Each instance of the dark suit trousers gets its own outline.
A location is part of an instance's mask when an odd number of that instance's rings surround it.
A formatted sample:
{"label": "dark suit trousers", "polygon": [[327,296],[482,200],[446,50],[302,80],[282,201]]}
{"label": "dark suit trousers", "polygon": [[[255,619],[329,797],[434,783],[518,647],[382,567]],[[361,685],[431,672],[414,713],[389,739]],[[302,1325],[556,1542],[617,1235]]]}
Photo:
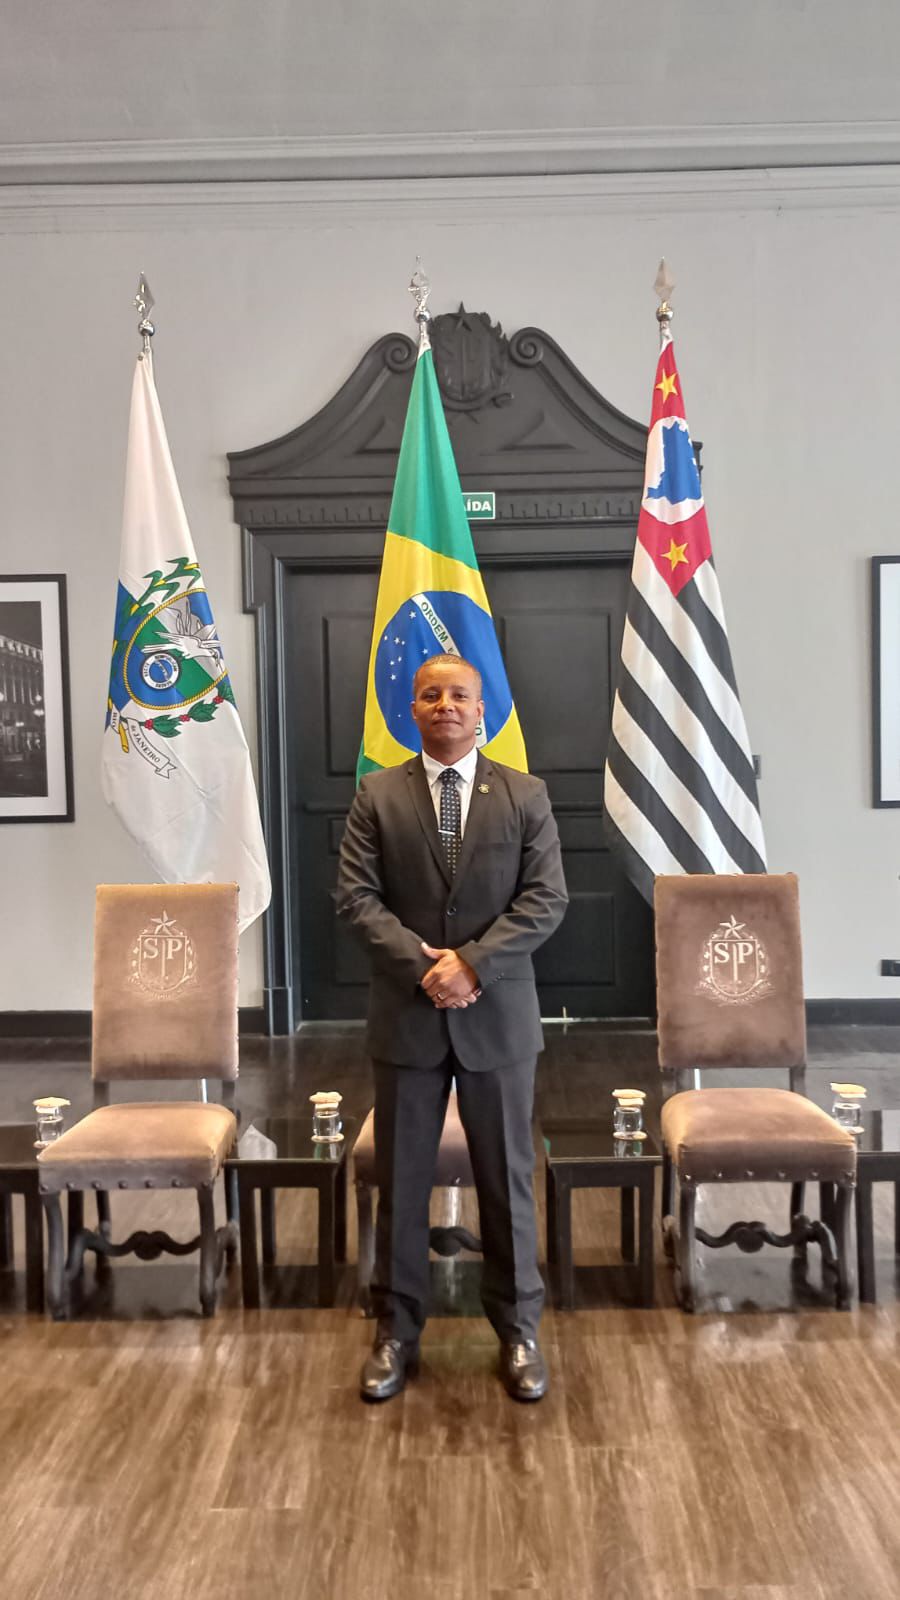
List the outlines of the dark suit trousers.
{"label": "dark suit trousers", "polygon": [[375,1158],[379,1195],[373,1299],[381,1336],[416,1341],[426,1320],[429,1277],[429,1205],[438,1148],[451,1084],[455,1076],[460,1116],[466,1133],[478,1197],[483,1248],[482,1299],[485,1312],[502,1341],[534,1339],[545,1293],[537,1262],[537,1241],[532,1179],[534,1160],[532,1121],[535,1060],[474,1072],[462,1068],[451,1053],[439,1067],[423,1069],[375,1061]]}

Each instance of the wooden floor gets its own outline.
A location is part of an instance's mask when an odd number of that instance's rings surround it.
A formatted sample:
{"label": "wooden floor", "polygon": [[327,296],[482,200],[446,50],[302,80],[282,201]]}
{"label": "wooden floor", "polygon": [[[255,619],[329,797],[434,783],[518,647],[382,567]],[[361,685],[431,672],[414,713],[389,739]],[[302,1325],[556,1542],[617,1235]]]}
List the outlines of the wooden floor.
{"label": "wooden floor", "polygon": [[[307,1193],[279,1197],[279,1264],[269,1279],[267,1309],[244,1314],[233,1267],[213,1322],[198,1316],[195,1261],[114,1264],[103,1292],[89,1291],[78,1320],[60,1324],[25,1314],[22,1272],[0,1274],[0,1488],[3,1600],[257,1600],[804,1600],[894,1600],[900,1592],[900,1312],[888,1195],[876,1189],[878,1305],[841,1314],[829,1308],[812,1251],[808,1282],[792,1282],[788,1252],[704,1254],[701,1313],[689,1318],[677,1310],[658,1242],[658,1310],[631,1309],[617,1260],[617,1196],[611,1192],[576,1193],[574,1217],[579,1306],[572,1314],[547,1309],[541,1329],[553,1386],[542,1405],[518,1407],[499,1388],[494,1335],[477,1310],[477,1262],[434,1263],[435,1312],[425,1333],[423,1374],[399,1399],[376,1409],[359,1403],[355,1379],[372,1331],[354,1309],[351,1270],[334,1311],[314,1308],[314,1199]],[[296,1106],[315,1088],[342,1088],[350,1111],[367,1109],[371,1086],[358,1032],[350,1029],[243,1043],[243,1115]],[[552,1035],[539,1076],[538,1110],[563,1115],[606,1111],[610,1087],[635,1081],[657,1091],[653,1035],[575,1028]],[[89,1104],[85,1045],[62,1042],[0,1045],[0,1121],[27,1120],[34,1094],[63,1092],[82,1110]],[[827,1103],[830,1076],[866,1081],[872,1104],[900,1105],[896,1029],[815,1031],[809,1089]],[[115,1196],[114,1221],[125,1230],[133,1217],[194,1229],[187,1196]],[[770,1191],[728,1190],[734,1213],[785,1221]],[[727,1215],[720,1197],[705,1219]]]}

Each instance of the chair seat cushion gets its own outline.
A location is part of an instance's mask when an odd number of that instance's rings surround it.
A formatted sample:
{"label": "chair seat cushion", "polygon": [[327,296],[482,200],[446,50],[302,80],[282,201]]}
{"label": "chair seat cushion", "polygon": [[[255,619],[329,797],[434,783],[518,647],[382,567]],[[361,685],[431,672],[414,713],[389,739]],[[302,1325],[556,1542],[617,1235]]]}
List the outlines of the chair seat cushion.
{"label": "chair seat cushion", "polygon": [[[474,1179],[465,1134],[459,1115],[456,1094],[450,1094],[437,1159],[434,1181],[434,1187],[474,1186]],[[374,1150],[374,1109],[365,1119],[353,1151],[356,1182],[374,1186],[376,1182]]]}
{"label": "chair seat cushion", "polygon": [[663,1103],[661,1118],[662,1137],[680,1176],[692,1182],[791,1181],[817,1180],[847,1184],[855,1181],[857,1154],[854,1137],[818,1106],[801,1095],[784,1089],[726,1087],[684,1091],[675,1095]]}
{"label": "chair seat cushion", "polygon": [[219,1104],[174,1101],[114,1104],[96,1109],[41,1152],[38,1158],[41,1192],[50,1193],[65,1189],[197,1186],[214,1181],[236,1137],[236,1118],[231,1110]]}

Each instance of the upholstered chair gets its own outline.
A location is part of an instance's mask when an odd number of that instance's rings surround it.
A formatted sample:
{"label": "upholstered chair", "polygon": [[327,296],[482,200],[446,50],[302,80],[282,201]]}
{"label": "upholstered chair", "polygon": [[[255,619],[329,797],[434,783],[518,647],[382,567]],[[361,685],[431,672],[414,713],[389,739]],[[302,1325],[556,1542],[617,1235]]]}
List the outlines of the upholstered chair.
{"label": "upholstered chair", "polygon": [[[809,1241],[820,1243],[824,1268],[834,1272],[837,1304],[846,1308],[853,1292],[848,1237],[850,1207],[856,1178],[856,1149],[853,1136],[802,1094],[806,1046],[798,887],[795,875],[658,876],[655,888],[659,1058],[665,1085],[661,1121],[663,1144],[663,1232],[667,1251],[676,1260],[676,1285],[683,1308],[694,1309],[696,1242],[715,1248],[732,1243],[751,1253],[766,1243],[790,1247],[803,1259]],[[762,1222],[736,1222],[716,1237],[694,1224],[699,1185],[778,1181],[791,1185],[790,1230],[776,1236]],[[751,1076],[760,1069],[780,1069],[789,1075],[790,1088],[752,1086],[704,1087],[677,1092],[681,1075],[695,1069]],[[837,1197],[827,1221],[800,1215],[804,1182],[814,1180]],[[676,1175],[680,1193],[677,1231],[673,1212]]]}
{"label": "upholstered chair", "polygon": [[[80,1277],[85,1250],[94,1250],[99,1258],[135,1253],[143,1260],[200,1250],[200,1301],[205,1316],[214,1313],[217,1282],[224,1255],[235,1255],[237,1239],[233,1190],[228,1195],[229,1224],[215,1228],[214,1185],[236,1138],[234,1099],[237,1075],[238,891],[234,884],[98,885],[95,908],[92,1067],[95,1109],[39,1155],[40,1183],[48,1222],[49,1252],[47,1298],[55,1316],[65,1313],[68,1286]],[[195,1189],[198,1198],[200,1235],[181,1244],[162,1231],[136,1232],[120,1244],[111,1242],[110,1190]],[[209,1080],[221,1081],[223,1104],[183,1100],[110,1102],[110,1086],[137,1080]],[[82,1196],[86,1190],[97,1195],[98,1230],[84,1227]],[[60,1196],[70,1196],[68,1255],[65,1259]]]}
{"label": "upholstered chair", "polygon": [[[456,1092],[452,1091],[449,1097],[437,1158],[433,1187],[446,1193],[446,1222],[429,1228],[429,1245],[435,1253],[446,1258],[458,1255],[461,1249],[481,1252],[481,1241],[459,1224],[460,1190],[475,1185],[465,1134],[459,1114]],[[370,1282],[374,1265],[374,1196],[377,1186],[375,1166],[374,1111],[370,1111],[363,1124],[353,1152],[358,1231],[358,1302],[366,1315],[371,1313]]]}

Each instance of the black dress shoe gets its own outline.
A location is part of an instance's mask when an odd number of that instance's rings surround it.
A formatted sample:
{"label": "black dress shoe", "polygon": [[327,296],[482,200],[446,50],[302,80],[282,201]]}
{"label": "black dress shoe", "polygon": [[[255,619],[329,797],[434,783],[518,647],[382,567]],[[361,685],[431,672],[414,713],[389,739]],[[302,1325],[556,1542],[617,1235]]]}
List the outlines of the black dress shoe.
{"label": "black dress shoe", "polygon": [[536,1342],[532,1340],[501,1344],[500,1371],[505,1388],[512,1398],[524,1402],[538,1401],[546,1394],[548,1386],[548,1376],[543,1357]]}
{"label": "black dress shoe", "polygon": [[378,1338],[363,1366],[360,1377],[360,1395],[365,1401],[378,1402],[390,1399],[404,1388],[407,1374],[414,1374],[418,1368],[419,1348],[417,1343],[407,1343],[394,1338]]}

